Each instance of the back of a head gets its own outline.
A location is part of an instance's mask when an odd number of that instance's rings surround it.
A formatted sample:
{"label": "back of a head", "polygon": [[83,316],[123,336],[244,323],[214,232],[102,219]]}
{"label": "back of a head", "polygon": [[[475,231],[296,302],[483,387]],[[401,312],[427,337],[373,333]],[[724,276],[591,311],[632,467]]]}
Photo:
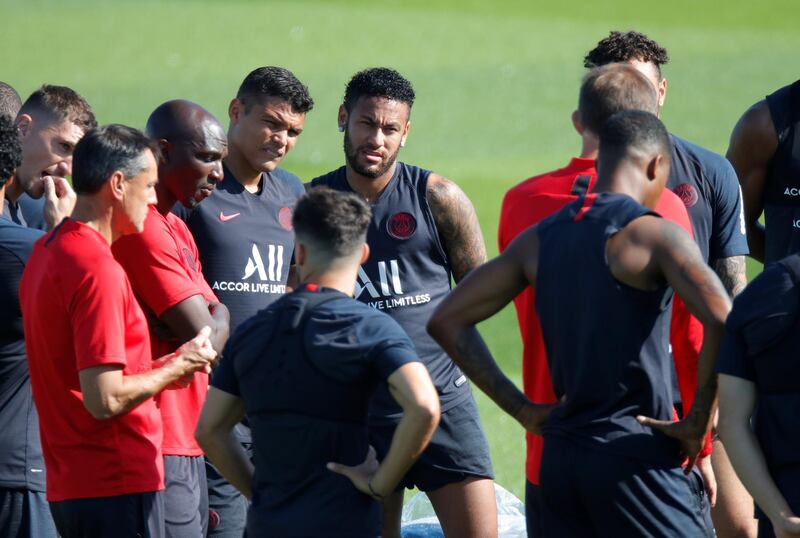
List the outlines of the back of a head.
{"label": "back of a head", "polygon": [[612,63],[628,62],[634,60],[652,63],[656,66],[660,74],[661,66],[667,64],[669,60],[668,52],[656,42],[645,35],[635,31],[622,32],[612,31],[609,36],[601,40],[584,58],[584,66],[588,68],[597,67]]}
{"label": "back of a head", "polygon": [[344,106],[349,113],[360,98],[380,97],[408,104],[409,110],[413,106],[415,94],[412,84],[397,71],[389,68],[377,67],[364,70],[355,74],[348,83],[345,91]]}
{"label": "back of a head", "polygon": [[80,128],[85,132],[97,126],[94,114],[88,102],[79,94],[70,88],[64,86],[44,85],[31,94],[19,110],[19,114],[27,114],[34,118],[41,118],[45,120],[58,122],[69,121]]}
{"label": "back of a head", "polygon": [[4,115],[9,117],[13,120],[17,115],[22,105],[21,98],[15,89],[7,83],[0,81],[0,115]]}
{"label": "back of a head", "polygon": [[18,130],[12,118],[6,115],[0,114],[0,188],[1,190],[13,175],[17,167],[21,164],[22,158],[22,150]]}
{"label": "back of a head", "polygon": [[237,99],[244,104],[245,112],[249,112],[250,107],[254,104],[260,103],[267,98],[277,98],[289,103],[294,112],[304,114],[308,112],[313,108],[314,104],[307,87],[289,70],[281,67],[267,66],[255,69],[246,76],[237,93]]}
{"label": "back of a head", "polygon": [[616,161],[622,158],[638,156],[650,157],[660,154],[669,161],[671,150],[671,144],[667,130],[661,121],[652,113],[635,110],[626,110],[613,115],[601,128],[599,134],[600,143],[598,161],[603,163]]}
{"label": "back of a head", "polygon": [[299,199],[294,211],[292,221],[297,238],[314,250],[314,254],[322,254],[332,262],[338,259],[350,257],[359,252],[361,246],[366,240],[366,235],[372,214],[369,205],[361,198],[353,193],[337,191],[324,187],[318,187],[311,190]]}
{"label": "back of a head", "polygon": [[119,124],[111,124],[89,130],[76,146],[73,156],[72,181],[75,192],[80,195],[96,194],[116,171],[120,171],[127,178],[135,177],[147,167],[146,152],[150,150],[157,159],[159,150],[155,142],[139,130]]}
{"label": "back of a head", "polygon": [[657,114],[659,106],[658,93],[649,80],[635,68],[627,64],[614,63],[592,69],[585,75],[580,88],[578,110],[583,127],[596,134],[611,116],[625,110],[639,110]]}

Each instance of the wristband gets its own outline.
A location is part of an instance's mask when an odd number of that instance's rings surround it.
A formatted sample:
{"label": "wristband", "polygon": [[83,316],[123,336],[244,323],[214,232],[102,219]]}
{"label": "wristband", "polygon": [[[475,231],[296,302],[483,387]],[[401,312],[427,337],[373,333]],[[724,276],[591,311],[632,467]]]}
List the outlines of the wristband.
{"label": "wristband", "polygon": [[377,493],[376,493],[371,484],[371,482],[372,478],[370,478],[367,483],[370,494],[375,498],[382,501],[383,500],[383,496]]}

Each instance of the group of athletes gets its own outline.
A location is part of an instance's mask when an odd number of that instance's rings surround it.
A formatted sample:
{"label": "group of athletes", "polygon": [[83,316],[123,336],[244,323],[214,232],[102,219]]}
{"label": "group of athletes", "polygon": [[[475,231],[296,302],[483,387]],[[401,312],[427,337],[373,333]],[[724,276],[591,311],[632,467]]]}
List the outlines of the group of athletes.
{"label": "group of athletes", "polygon": [[[381,67],[362,70],[349,79],[337,117],[346,164],[307,183],[277,166],[298,141],[314,103],[306,86],[284,67],[261,67],[246,75],[230,105],[228,130],[203,106],[182,99],[162,103],[147,118],[145,132],[118,124],[98,126],[89,103],[69,87],[44,85],[23,102],[11,87],[0,82],[0,392],[0,535],[33,537],[400,536],[404,488],[426,491],[447,537],[498,536],[492,464],[468,378],[527,430],[526,511],[529,536],[800,536],[800,437],[793,426],[800,399],[800,372],[791,361],[800,318],[800,146],[793,137],[800,120],[800,82],[777,91],[745,112],[731,136],[728,160],[668,133],[658,117],[666,96],[666,50],[643,34],[612,32],[589,52],[572,122],[581,143],[580,154],[562,169],[530,178],[506,193],[499,224],[500,257],[488,262],[476,211],[456,182],[396,159],[408,136],[415,90],[398,71]],[[498,367],[475,326],[514,301],[523,342],[523,392]],[[744,262],[747,254],[771,264],[747,287]]]}

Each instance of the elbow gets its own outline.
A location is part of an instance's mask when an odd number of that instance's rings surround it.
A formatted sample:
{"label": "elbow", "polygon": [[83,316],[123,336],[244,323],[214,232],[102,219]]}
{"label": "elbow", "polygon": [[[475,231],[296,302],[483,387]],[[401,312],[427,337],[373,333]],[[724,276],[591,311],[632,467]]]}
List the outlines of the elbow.
{"label": "elbow", "polygon": [[426,430],[433,432],[438,425],[440,418],[440,403],[438,394],[432,385],[431,390],[417,398],[409,412],[418,423],[426,425]]}
{"label": "elbow", "polygon": [[211,440],[213,436],[209,427],[202,420],[199,421],[195,430],[195,438],[198,444],[205,452],[208,450],[208,446],[211,444]]}
{"label": "elbow", "polygon": [[445,330],[445,321],[440,309],[437,308],[427,323],[426,328],[427,331],[432,338],[441,344]]}
{"label": "elbow", "polygon": [[84,399],[84,407],[95,420],[102,421],[112,418],[120,414],[121,410],[116,408],[111,401],[95,402],[90,402]]}

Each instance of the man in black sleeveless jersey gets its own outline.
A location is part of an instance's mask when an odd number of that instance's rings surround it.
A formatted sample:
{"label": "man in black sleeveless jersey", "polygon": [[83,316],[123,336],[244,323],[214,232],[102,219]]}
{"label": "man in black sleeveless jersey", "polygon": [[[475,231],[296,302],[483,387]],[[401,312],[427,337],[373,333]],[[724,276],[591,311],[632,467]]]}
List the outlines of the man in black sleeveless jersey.
{"label": "man in black sleeveless jersey", "polygon": [[[664,127],[653,114],[629,110],[613,115],[601,130],[596,189],[520,235],[498,258],[471,273],[440,306],[427,327],[476,384],[529,431],[545,436],[541,481],[546,536],[713,536],[713,529],[707,528],[697,493],[703,486],[698,472],[690,472],[712,422],[716,392],[715,361],[730,301],[720,281],[704,261],[696,244],[679,226],[660,218],[652,211],[666,183],[670,166],[670,140]],[[500,370],[474,325],[496,313],[529,285],[536,286],[536,307],[540,318],[554,389],[560,403],[553,406],[533,404]],[[681,422],[671,422],[672,397],[669,379],[668,328],[673,287],[704,326],[705,336],[698,367],[698,389],[692,408]],[[681,470],[681,457],[689,457],[686,471]]]}
{"label": "man in black sleeveless jersey", "polygon": [[[355,194],[318,189],[299,200],[293,220],[296,232],[298,268],[302,286],[247,321],[227,345],[198,425],[197,437],[224,475],[253,501],[248,517],[247,537],[310,537],[375,538],[380,532],[381,505],[375,501],[390,493],[432,437],[439,415],[438,395],[408,336],[391,317],[352,298],[359,268],[370,253],[365,241],[371,215],[368,205]],[[368,446],[367,413],[370,396],[377,384],[386,382],[403,412],[387,456],[378,465],[374,450]],[[232,428],[247,411],[255,441],[254,467],[232,435]]]}
{"label": "man in black sleeveless jersey", "polygon": [[[748,243],[752,257],[765,263],[776,261],[790,254],[800,252],[800,141],[797,137],[797,129],[800,122],[800,80],[774,92],[748,109],[738,122],[732,133],[727,156],[737,173],[742,190]],[[758,220],[763,211],[765,224],[761,224]]]}
{"label": "man in black sleeveless jersey", "polygon": [[[322,185],[361,195],[371,204],[373,215],[366,239],[372,255],[360,267],[355,298],[391,315],[411,337],[438,390],[442,414],[441,422],[428,448],[401,483],[401,487],[385,499],[383,537],[399,536],[404,487],[417,487],[428,494],[446,535],[458,537],[491,537],[497,534],[496,506],[488,447],[466,377],[425,331],[425,324],[436,306],[450,292],[450,278],[460,281],[467,273],[485,261],[485,247],[474,209],[465,194],[452,182],[432,172],[396,161],[408,135],[414,92],[410,82],[390,68],[374,68],[357,73],[348,84],[338,117],[339,128],[344,134],[345,166],[311,181],[311,187]],[[401,413],[384,384],[372,399],[370,411],[370,443],[377,449],[379,460],[386,454]]]}

